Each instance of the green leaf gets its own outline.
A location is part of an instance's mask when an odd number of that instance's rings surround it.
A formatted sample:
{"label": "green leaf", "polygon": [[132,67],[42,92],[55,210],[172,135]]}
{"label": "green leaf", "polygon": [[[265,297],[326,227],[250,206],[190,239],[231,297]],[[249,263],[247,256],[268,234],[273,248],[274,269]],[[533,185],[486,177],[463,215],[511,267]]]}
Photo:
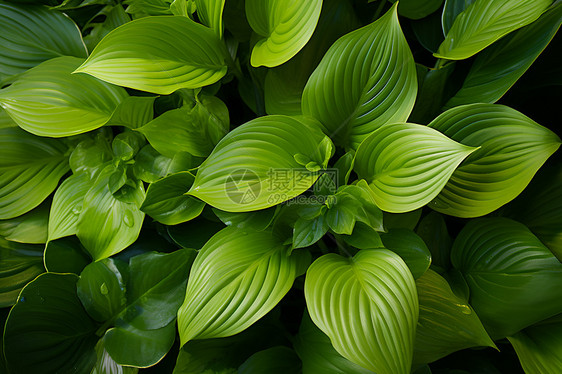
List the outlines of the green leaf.
{"label": "green leaf", "polygon": [[183,152],[177,153],[171,158],[162,155],[150,145],[145,145],[136,156],[133,170],[136,177],[148,183],[153,183],[169,174],[171,174],[190,169],[194,166],[191,154]]}
{"label": "green leaf", "polygon": [[416,230],[416,232],[425,242],[431,254],[432,265],[437,266],[444,270],[450,269],[450,251],[452,244],[452,239],[450,235],[443,215],[433,211],[428,214],[422,218]]}
{"label": "green leaf", "polygon": [[10,342],[3,347],[9,370],[15,373],[89,373],[96,361],[96,355],[94,347],[98,339],[95,333],[96,326],[84,310],[76,294],[76,284],[78,276],[71,274],[62,274],[46,273],[38,277],[23,289],[17,303],[12,309],[6,323],[4,334],[5,341]]}
{"label": "green leaf", "polygon": [[446,109],[461,105],[475,103],[493,103],[500,99],[526,71],[548,45],[560,27],[562,20],[562,4],[559,3],[545,12],[537,21],[517,31],[491,46],[477,56],[460,90],[445,105]]}
{"label": "green leaf", "polygon": [[511,335],[530,325],[559,313],[562,307],[562,265],[558,260],[524,225],[505,218],[496,217],[471,220],[459,234],[453,245],[451,255],[452,265],[463,274],[470,288],[470,302],[492,337],[496,339]]}
{"label": "green leaf", "polygon": [[[231,212],[243,212],[267,208],[278,204],[299,195],[312,186],[319,176],[318,170],[326,167],[333,150],[330,140],[316,128],[317,122],[307,119],[282,116],[265,116],[250,121],[228,133],[217,145],[211,154],[200,166],[189,194],[194,196],[219,209]],[[297,161],[297,157],[304,157],[309,162],[303,166],[301,162]]]}
{"label": "green leaf", "polygon": [[222,137],[228,133],[228,123],[224,123],[214,113],[209,111],[203,104],[197,103],[194,107],[186,106],[168,111],[137,130],[143,134],[154,148],[160,153],[168,157],[172,157],[179,152],[186,152],[197,157],[207,157]]}
{"label": "green leaf", "polygon": [[[99,42],[110,32],[120,26],[132,20],[120,3],[113,6],[107,6],[103,8],[84,26],[83,30],[90,32],[84,36],[84,41],[89,51],[92,51]],[[102,17],[103,16],[103,22],[96,21]],[[108,1],[100,0],[106,3]]]}
{"label": "green leaf", "polygon": [[407,265],[415,279],[417,279],[423,275],[428,269],[431,263],[431,254],[424,241],[417,234],[410,230],[406,229],[392,229],[387,233],[381,234],[381,239],[384,247],[399,255]]}
{"label": "green leaf", "polygon": [[446,35],[449,31],[453,25],[455,20],[459,14],[463,12],[466,8],[476,0],[445,0],[442,16],[442,22],[443,34]]}
{"label": "green leaf", "polygon": [[562,371],[562,322],[559,317],[539,323],[539,324],[529,327],[507,338],[513,346],[518,356],[522,366],[526,374],[531,374],[554,373]]}
{"label": "green leaf", "polygon": [[269,114],[298,115],[302,114],[301,105],[302,92],[310,76],[330,46],[341,36],[361,26],[350,0],[323,0],[321,13],[315,30],[309,42],[292,58],[283,64],[272,69],[268,69],[264,84],[264,96],[266,111]]}
{"label": "green leaf", "polygon": [[[400,0],[398,7],[398,13],[401,15],[414,20],[420,19],[426,17],[436,11],[442,4],[444,0]],[[391,2],[395,3],[399,0],[390,0]]]}
{"label": "green leaf", "polygon": [[552,4],[553,0],[514,0],[510,1],[500,0],[476,0],[457,16],[444,41],[439,48],[438,52],[434,54],[435,57],[453,60],[465,59],[477,53],[509,33],[533,22]]}
{"label": "green leaf", "polygon": [[87,57],[87,53],[78,28],[71,19],[61,13],[37,6],[29,6],[21,7],[12,3],[0,3],[0,22],[3,26],[3,31],[0,40],[2,47],[0,54],[0,87],[12,77],[24,72],[44,61],[61,56]]}
{"label": "green leaf", "polygon": [[73,75],[72,72],[83,60],[73,57],[60,57],[46,61],[22,74],[16,82],[4,89],[0,90],[0,104],[21,128],[36,135],[52,137],[64,137],[84,133],[101,127],[108,121],[119,103],[127,97],[125,90],[85,75]]}
{"label": "green leaf", "polygon": [[78,143],[70,155],[69,163],[73,173],[78,174],[84,172],[88,173],[91,179],[95,179],[99,173],[107,163],[113,159],[113,154],[111,144],[111,140],[112,134],[108,134],[105,130],[110,130],[108,129],[104,128],[95,132],[93,137],[87,137]]}
{"label": "green leaf", "polygon": [[112,328],[107,331],[103,339],[104,344],[107,351],[113,360],[118,364],[123,365],[143,368],[152,366],[159,362],[165,356],[172,346],[175,338],[175,321],[171,321],[167,326],[157,329],[145,330],[139,329],[131,325],[125,325]]}
{"label": "green leaf", "polygon": [[0,236],[0,308],[9,307],[15,303],[22,288],[28,283],[44,271],[42,258],[43,246],[17,243],[6,240]]}
{"label": "green leaf", "polygon": [[542,168],[533,179],[531,183],[518,198],[508,205],[506,207],[505,215],[526,225],[554,254],[560,260],[562,260],[562,166]]}
{"label": "green leaf", "polygon": [[464,300],[454,294],[446,280],[433,270],[429,270],[416,281],[420,311],[414,347],[414,364],[421,364],[430,363],[457,351],[474,346],[487,346],[495,348],[495,344],[488,335],[480,320],[470,305]]}
{"label": "green leaf", "polygon": [[398,255],[384,249],[362,250],[352,258],[347,258],[334,254],[328,254],[321,257],[310,266],[307,272],[304,291],[308,310],[312,320],[330,339],[334,347],[342,356],[363,367],[380,374],[406,374],[410,372],[416,324],[418,317],[418,300],[414,280],[408,268]]}
{"label": "green leaf", "polygon": [[196,10],[197,8],[197,14],[201,22],[215,31],[220,39],[222,38],[223,30],[222,18],[225,4],[225,0],[195,0]]}
{"label": "green leaf", "polygon": [[63,273],[72,273],[79,275],[84,268],[91,262],[91,258],[87,253],[76,236],[71,236],[48,242],[45,248],[44,259],[45,268],[50,272]]}
{"label": "green leaf", "polygon": [[5,110],[3,110],[0,105],[0,129],[10,127],[17,127],[17,125]]}
{"label": "green leaf", "polygon": [[377,206],[383,210],[394,213],[401,213],[417,209],[428,203],[438,195],[460,163],[476,149],[456,142],[437,131],[425,126],[413,124],[393,124],[381,127],[366,139],[357,150],[354,168],[358,175],[369,183]]}
{"label": "green leaf", "polygon": [[7,220],[0,221],[0,236],[5,238],[7,240],[21,243],[40,244],[44,244],[47,240],[47,227],[49,220],[49,202],[47,201],[38,207],[21,216]]}
{"label": "green leaf", "polygon": [[184,16],[161,16],[159,17],[148,17],[132,21],[110,32],[96,47],[89,57],[75,72],[86,73],[108,82],[122,86],[160,94],[169,94],[181,88],[197,88],[215,83],[226,74],[227,68],[225,63],[226,49],[214,32]]}
{"label": "green leaf", "polygon": [[9,127],[0,129],[0,219],[8,219],[20,216],[36,207],[48,197],[56,188],[60,178],[69,170],[68,161],[66,154],[67,148],[62,142],[52,139],[47,139],[34,136],[18,128]]}
{"label": "green leaf", "polygon": [[139,329],[158,329],[166,326],[173,321],[182,302],[190,268],[195,256],[195,250],[181,249],[169,254],[152,252],[133,257],[130,261],[129,271],[130,275],[127,290],[128,305],[118,316],[118,323],[130,324]]}
{"label": "green leaf", "polygon": [[249,358],[239,367],[238,372],[240,374],[261,374],[265,373],[272,374],[277,374],[296,373],[300,372],[302,365],[298,356],[292,349],[284,346],[277,346],[264,350],[260,351],[254,354]]}
{"label": "green leaf", "polygon": [[123,272],[124,265],[113,259],[104,259],[90,264],[84,268],[77,283],[77,293],[84,307],[90,316],[97,321],[102,322],[108,320],[125,306],[126,302],[125,292],[126,290],[127,274]]}
{"label": "green leaf", "polygon": [[76,235],[95,261],[108,257],[123,250],[137,239],[144,219],[144,213],[139,210],[145,195],[142,182],[135,182],[134,188],[126,186],[115,195],[111,192],[109,182],[116,168],[109,164],[100,174],[94,184],[88,191],[84,198],[82,208],[77,224],[77,230]]}
{"label": "green leaf", "polygon": [[384,230],[379,231],[386,231],[392,229],[403,229],[414,230],[418,224],[420,220],[422,213],[422,207],[413,211],[404,213],[393,213],[383,212]]}
{"label": "green leaf", "polygon": [[317,242],[325,235],[328,230],[328,224],[324,215],[319,215],[318,217],[311,219],[299,218],[295,223],[293,234],[293,242],[292,246],[294,249],[307,247]]}
{"label": "green leaf", "polygon": [[476,217],[490,213],[516,197],[526,186],[540,167],[559,147],[561,142],[557,135],[520,113],[506,106],[490,104],[472,104],[451,109],[436,118],[429,126],[441,132],[454,140],[470,146],[479,146],[480,148],[470,155],[453,174],[441,192],[430,204],[431,208],[439,212],[460,217]]}
{"label": "green leaf", "polygon": [[66,179],[58,188],[54,195],[48,222],[48,233],[49,241],[63,237],[76,234],[77,229],[77,225],[83,205],[84,198],[89,189],[93,186],[94,182],[87,173],[81,173],[73,175]]}
{"label": "green leaf", "polygon": [[257,211],[237,213],[226,212],[213,208],[213,211],[218,218],[226,225],[236,227],[242,229],[244,228],[259,231],[264,230],[270,226],[274,219],[277,208],[275,207]]}
{"label": "green leaf", "polygon": [[365,369],[341,356],[333,347],[328,337],[319,329],[315,326],[310,317],[305,311],[294,345],[295,349],[299,356],[302,362],[302,374],[309,374],[325,373],[338,374],[372,374],[372,371]]}
{"label": "green leaf", "polygon": [[245,7],[248,21],[253,30],[260,36],[252,50],[251,59],[251,65],[255,67],[263,66],[272,67],[285,63],[298,53],[311,38],[319,18],[322,6],[322,0],[312,0],[304,2],[295,2],[288,0],[246,0]]}
{"label": "green leaf", "polygon": [[[296,251],[290,257],[288,248],[269,232],[242,231],[236,228],[229,227],[222,230],[211,238],[200,251],[194,263],[189,279],[184,303],[178,313],[178,327],[182,346],[190,340],[224,337],[239,333],[261,318],[275,306],[291,288],[295,278],[303,273],[309,259],[308,251]],[[209,314],[215,316],[211,322],[208,318]]]}
{"label": "green leaf", "polygon": [[205,203],[191,196],[185,194],[193,184],[194,176],[188,172],[180,172],[168,176],[150,185],[147,191],[146,197],[141,207],[141,210],[157,221],[167,225],[173,225],[188,221],[197,217],[203,210]]}
{"label": "green leaf", "polygon": [[177,225],[171,226],[167,226],[167,232],[174,243],[181,247],[198,249],[202,248],[207,241],[214,235],[226,226],[221,222],[210,221],[200,217],[194,220]]}
{"label": "green leaf", "polygon": [[97,361],[95,365],[90,374],[137,374],[139,369],[128,367],[123,367],[115,362],[108,353],[105,348],[104,341],[100,340],[96,345],[95,349],[97,356]]}
{"label": "green leaf", "polygon": [[328,51],[308,81],[304,90],[302,100],[302,108],[303,114],[315,117],[322,123],[324,132],[334,139],[337,145],[355,149],[370,133],[386,123],[406,121],[414,105],[417,90],[416,69],[412,55],[399,24],[395,6],[388,13],[373,23],[346,35],[337,40]]}
{"label": "green leaf", "polygon": [[111,126],[124,126],[132,129],[136,129],[146,124],[153,119],[154,113],[154,102],[157,97],[153,96],[149,97],[128,96],[117,107],[113,113],[112,116],[106,125]]}

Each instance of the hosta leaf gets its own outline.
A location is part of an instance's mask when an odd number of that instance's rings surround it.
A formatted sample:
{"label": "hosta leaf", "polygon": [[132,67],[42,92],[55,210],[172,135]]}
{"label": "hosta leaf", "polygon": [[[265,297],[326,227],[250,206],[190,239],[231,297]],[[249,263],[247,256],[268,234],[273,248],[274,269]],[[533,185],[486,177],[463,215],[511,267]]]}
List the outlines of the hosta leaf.
{"label": "hosta leaf", "polygon": [[557,135],[520,113],[506,106],[490,104],[474,104],[450,109],[428,125],[453,139],[466,145],[481,147],[466,159],[452,175],[446,186],[430,205],[433,209],[443,213],[460,217],[476,217],[490,213],[511,200],[521,193],[536,172],[542,165],[560,146],[560,140]]}
{"label": "hosta leaf", "polygon": [[18,128],[11,127],[0,129],[0,219],[7,219],[17,217],[38,206],[56,188],[60,178],[69,170],[67,148],[62,142],[52,139],[47,139],[34,136]]}
{"label": "hosta leaf", "polygon": [[128,5],[127,8],[127,13],[132,14],[134,18],[139,18],[148,16],[152,16],[167,15],[171,14],[170,6],[171,0],[125,0],[124,3]]}
{"label": "hosta leaf", "polygon": [[79,174],[83,172],[87,173],[94,181],[96,177],[106,164],[113,159],[111,140],[112,135],[103,130],[110,130],[105,128],[95,134],[92,138],[88,137],[78,143],[70,155],[69,162],[71,170],[75,174]]}
{"label": "hosta leaf", "polygon": [[447,35],[453,24],[458,15],[463,12],[466,8],[476,0],[445,0],[442,16],[442,22],[443,34]]}
{"label": "hosta leaf", "polygon": [[96,261],[110,256],[119,252],[134,242],[138,237],[145,214],[138,209],[144,199],[144,188],[141,182],[135,182],[136,187],[125,186],[115,195],[111,192],[109,182],[115,170],[113,166],[109,165],[101,173],[84,197],[78,222],[76,235],[87,250]]}
{"label": "hosta leaf", "polygon": [[65,180],[58,188],[53,198],[53,202],[51,207],[48,226],[49,240],[54,240],[63,237],[76,234],[78,220],[82,209],[84,198],[89,189],[93,186],[94,182],[87,173],[82,173],[73,175]]}
{"label": "hosta leaf", "polygon": [[297,373],[301,371],[301,367],[302,365],[298,356],[292,349],[284,346],[278,346],[257,352],[249,358],[239,367],[238,372],[240,374],[261,374],[263,373],[276,374]]}
{"label": "hosta leaf", "polygon": [[299,195],[312,186],[319,176],[319,170],[326,167],[327,163],[333,152],[332,142],[316,128],[317,122],[306,119],[299,119],[283,116],[267,116],[252,120],[228,133],[217,145],[211,154],[200,166],[189,194],[194,196],[219,209],[232,212],[243,212],[261,209],[276,205]]}
{"label": "hosta leaf", "polygon": [[94,350],[98,338],[95,334],[96,326],[84,310],[76,294],[76,284],[78,276],[71,274],[63,274],[47,273],[40,276],[30,283],[23,289],[16,305],[12,309],[5,326],[4,339],[9,343],[3,346],[9,370],[16,373],[37,373],[41,372],[50,373],[89,373],[96,361],[96,354]]}
{"label": "hosta leaf", "polygon": [[432,270],[428,270],[425,274],[416,281],[420,311],[414,347],[414,363],[421,364],[432,362],[459,350],[475,346],[485,346],[496,347],[488,335],[476,313],[466,301],[455,295],[445,279]]}
{"label": "hosta leaf", "polygon": [[72,273],[79,275],[81,272],[92,260],[76,236],[71,236],[48,242],[45,248],[44,259],[45,268],[50,272],[63,273]]}
{"label": "hosta leaf", "polygon": [[276,207],[266,209],[257,211],[249,212],[235,213],[222,211],[214,208],[213,211],[218,218],[227,226],[233,226],[239,228],[249,228],[256,231],[261,231],[270,226],[275,217],[277,211]]}
{"label": "hosta leaf", "polygon": [[[400,0],[398,7],[398,13],[408,18],[417,20],[426,17],[436,11],[442,4],[444,0]],[[398,0],[389,0],[394,3]]]}
{"label": "hosta leaf", "polygon": [[138,374],[138,368],[124,367],[116,363],[107,352],[105,348],[103,340],[100,340],[96,345],[95,349],[97,356],[97,361],[95,365],[90,374]]}
{"label": "hosta leaf", "polygon": [[518,356],[522,366],[526,374],[533,374],[554,373],[562,371],[562,319],[556,317],[533,326],[529,327],[507,338],[513,346]]}
{"label": "hosta leaf", "polygon": [[432,211],[423,218],[422,218],[417,227],[416,232],[423,240],[426,244],[431,254],[431,261],[433,266],[437,266],[444,270],[450,269],[450,252],[452,241],[448,231],[447,225],[445,221],[444,216],[436,212]]}
{"label": "hosta leaf", "polygon": [[509,336],[530,325],[559,313],[562,309],[562,265],[554,255],[522,224],[505,218],[496,217],[471,220],[459,234],[453,245],[451,255],[452,265],[463,274],[470,288],[470,302],[493,339]]}
{"label": "hosta leaf", "polygon": [[173,345],[175,336],[175,320],[164,327],[157,329],[145,330],[139,329],[131,325],[124,325],[115,327],[108,330],[104,336],[103,341],[107,351],[113,360],[118,364],[123,365],[143,368],[153,366],[163,358]]}
{"label": "hosta leaf", "polygon": [[0,237],[0,308],[9,307],[15,303],[22,288],[29,282],[44,271],[42,258],[43,246],[18,243],[11,242]]}
{"label": "hosta leaf", "polygon": [[546,12],[535,22],[517,31],[491,46],[477,56],[460,90],[445,104],[446,109],[465,104],[476,103],[493,103],[500,99],[525,72],[554,37],[562,22],[562,4],[559,3]]}
{"label": "hosta leaf", "polygon": [[197,8],[197,14],[201,22],[215,31],[220,38],[222,38],[223,29],[222,18],[224,8],[225,4],[225,0],[195,0],[196,10]]}
{"label": "hosta leaf", "polygon": [[40,244],[44,244],[47,240],[47,227],[49,220],[49,215],[50,201],[47,200],[38,207],[21,216],[7,220],[0,220],[0,237],[3,237],[7,240],[21,243]]}
{"label": "hosta leaf", "polygon": [[90,264],[84,268],[77,283],[77,294],[86,310],[91,317],[97,321],[104,322],[121,310],[126,303],[125,293],[126,289],[127,275],[123,270],[125,265],[113,259],[104,259]]}
{"label": "hosta leaf", "polygon": [[353,8],[353,4],[348,0],[323,0],[321,13],[315,30],[309,42],[295,56],[285,63],[268,71],[264,84],[264,97],[267,114],[301,115],[301,105],[302,93],[309,77],[331,45],[341,36],[357,28],[361,25]]}
{"label": "hosta leaf", "polygon": [[12,3],[0,3],[0,22],[3,26],[0,43],[0,87],[12,76],[22,73],[46,60],[61,56],[73,56],[86,58],[87,54],[79,29],[70,19],[61,13],[37,6],[31,6],[21,7]]}
{"label": "hosta leaf", "polygon": [[124,126],[132,129],[136,129],[146,124],[153,119],[154,113],[154,102],[156,98],[155,96],[149,97],[129,96],[119,104],[106,125],[113,126]]}
{"label": "hosta leaf", "polygon": [[[261,318],[275,306],[291,288],[295,278],[303,273],[309,259],[308,252],[296,251],[289,257],[289,249],[269,232],[242,231],[236,228],[229,227],[222,230],[211,238],[200,251],[194,263],[189,279],[184,303],[178,313],[178,327],[182,345],[191,340],[224,337],[239,333]],[[208,319],[208,315],[214,315],[213,321]]]}
{"label": "hosta leaf", "polygon": [[191,196],[185,195],[193,183],[194,179],[193,175],[188,172],[180,172],[166,177],[150,185],[147,191],[146,197],[141,208],[141,210],[157,221],[167,225],[173,225],[188,221],[197,217],[203,210],[205,203]]}
{"label": "hosta leaf", "polygon": [[299,218],[295,223],[293,233],[293,248],[301,248],[309,246],[315,243],[323,237],[329,229],[328,224],[324,215],[319,215],[318,217],[311,219]]}
{"label": "hosta leaf", "polygon": [[358,175],[369,183],[376,203],[382,210],[394,213],[401,213],[417,209],[428,203],[439,194],[459,164],[476,149],[456,142],[439,132],[425,126],[413,124],[393,124],[381,127],[365,140],[357,150],[354,168]]}
{"label": "hosta leaf", "polygon": [[122,86],[160,94],[169,94],[181,88],[197,88],[215,83],[226,74],[227,68],[225,63],[226,49],[214,32],[184,16],[162,16],[142,18],[128,23],[112,31],[99,43],[86,61],[75,71],[89,74],[105,81]]}
{"label": "hosta leaf", "polygon": [[19,126],[25,130],[39,136],[62,137],[74,135],[93,130],[102,126],[108,121],[119,103],[126,98],[127,94],[123,88],[111,85],[89,76],[70,74],[84,60],[73,57],[60,57],[42,63],[21,75],[17,81],[5,89],[0,90],[0,104],[10,115]]}
{"label": "hosta leaf", "polygon": [[534,21],[552,4],[553,0],[476,0],[457,16],[444,41],[434,55],[439,58],[458,60],[464,59],[472,56],[507,34]]}
{"label": "hosta leaf", "polygon": [[399,255],[407,265],[415,279],[417,279],[427,271],[431,263],[431,255],[424,241],[417,234],[410,230],[406,229],[393,229],[381,235],[381,239],[384,247]]}
{"label": "hosta leaf", "polygon": [[173,321],[184,297],[188,274],[195,256],[195,251],[190,249],[181,249],[168,254],[151,252],[133,257],[130,261],[129,272],[130,276],[127,285],[127,308],[123,309],[118,316],[117,322],[122,325],[129,324],[139,329],[156,329],[163,328]]}
{"label": "hosta leaf", "polygon": [[172,157],[179,152],[186,152],[197,157],[205,157],[209,155],[218,142],[228,131],[228,124],[221,121],[215,113],[211,112],[205,108],[203,104],[197,103],[193,108],[186,106],[168,111],[145,125],[137,129],[141,133],[145,136],[152,146],[160,153],[168,157]]}
{"label": "hosta leaf", "polygon": [[562,166],[542,168],[536,175],[531,183],[520,196],[511,203],[506,206],[506,216],[523,223],[555,254],[559,260],[562,260]]}
{"label": "hosta leaf", "polygon": [[338,374],[372,374],[373,372],[362,367],[348,360],[339,354],[333,347],[329,339],[311,320],[309,315],[305,312],[299,331],[294,343],[295,349],[302,361],[302,374],[309,374],[325,373]]}
{"label": "hosta leaf", "polygon": [[304,288],[307,307],[312,320],[330,339],[334,347],[342,356],[363,367],[380,374],[406,374],[410,372],[416,324],[418,317],[418,301],[414,280],[408,268],[398,255],[385,249],[361,250],[352,258],[347,258],[334,254],[323,255],[308,268]]}
{"label": "hosta leaf", "polygon": [[315,117],[322,123],[324,131],[339,145],[355,149],[373,131],[385,123],[406,121],[414,105],[417,90],[416,69],[412,55],[399,24],[395,6],[388,13],[373,23],[340,38],[333,44],[309,79],[303,92],[302,105],[303,114]]}
{"label": "hosta leaf", "polygon": [[171,158],[162,155],[150,145],[145,145],[136,156],[133,170],[136,177],[148,183],[153,183],[169,174],[191,169],[195,166],[190,154],[183,152],[177,153]]}
{"label": "hosta leaf", "polygon": [[247,0],[245,3],[247,19],[253,30],[261,37],[253,48],[251,56],[251,64],[255,67],[263,65],[270,67],[278,66],[289,60],[301,50],[311,37],[318,21],[322,6],[322,0],[299,1],[281,0]]}

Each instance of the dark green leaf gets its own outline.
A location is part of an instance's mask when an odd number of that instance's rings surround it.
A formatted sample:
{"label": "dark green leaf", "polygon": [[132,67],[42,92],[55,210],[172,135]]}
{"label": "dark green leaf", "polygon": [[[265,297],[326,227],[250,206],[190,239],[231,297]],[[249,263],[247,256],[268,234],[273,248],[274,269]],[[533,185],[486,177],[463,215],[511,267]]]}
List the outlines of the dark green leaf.
{"label": "dark green leaf", "polygon": [[49,213],[50,201],[46,201],[38,207],[21,216],[7,220],[0,220],[0,236],[5,238],[7,240],[21,243],[42,244],[47,241],[47,227],[49,220]]}
{"label": "dark green leaf", "polygon": [[46,246],[44,254],[44,263],[46,268],[49,272],[64,273],[73,273],[79,275],[81,272],[92,260],[76,236],[72,236],[51,241]]}
{"label": "dark green leaf", "polygon": [[239,367],[238,372],[240,374],[261,374],[265,373],[272,374],[277,374],[296,373],[300,372],[302,365],[298,356],[292,349],[284,346],[277,346],[255,353],[249,358]]}
{"label": "dark green leaf", "polygon": [[399,255],[407,265],[415,279],[417,279],[427,271],[432,261],[431,254],[424,241],[412,231],[407,229],[393,229],[386,233],[381,235],[381,239],[384,245],[384,247]]}

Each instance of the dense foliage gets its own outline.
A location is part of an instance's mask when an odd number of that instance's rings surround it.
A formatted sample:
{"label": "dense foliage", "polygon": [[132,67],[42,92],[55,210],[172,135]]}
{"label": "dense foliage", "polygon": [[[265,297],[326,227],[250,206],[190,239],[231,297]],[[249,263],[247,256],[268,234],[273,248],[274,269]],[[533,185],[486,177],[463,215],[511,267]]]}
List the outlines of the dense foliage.
{"label": "dense foliage", "polygon": [[0,0],[0,303],[3,332],[0,371],[15,374],[41,373],[308,374],[508,373],[553,374],[562,372],[562,167],[560,155],[561,42],[562,0],[223,0]]}

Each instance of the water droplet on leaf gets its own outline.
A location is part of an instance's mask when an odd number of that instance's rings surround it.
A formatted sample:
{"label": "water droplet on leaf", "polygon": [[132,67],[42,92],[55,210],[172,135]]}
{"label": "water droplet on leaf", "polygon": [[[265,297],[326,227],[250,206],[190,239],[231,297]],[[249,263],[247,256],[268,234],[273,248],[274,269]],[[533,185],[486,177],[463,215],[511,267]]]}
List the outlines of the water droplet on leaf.
{"label": "water droplet on leaf", "polygon": [[106,295],[108,294],[108,289],[106,284],[104,283],[102,283],[100,287],[100,290],[101,294]]}
{"label": "water droplet on leaf", "polygon": [[133,215],[131,211],[126,211],[123,218],[123,222],[129,227],[132,227],[134,224],[134,220]]}

